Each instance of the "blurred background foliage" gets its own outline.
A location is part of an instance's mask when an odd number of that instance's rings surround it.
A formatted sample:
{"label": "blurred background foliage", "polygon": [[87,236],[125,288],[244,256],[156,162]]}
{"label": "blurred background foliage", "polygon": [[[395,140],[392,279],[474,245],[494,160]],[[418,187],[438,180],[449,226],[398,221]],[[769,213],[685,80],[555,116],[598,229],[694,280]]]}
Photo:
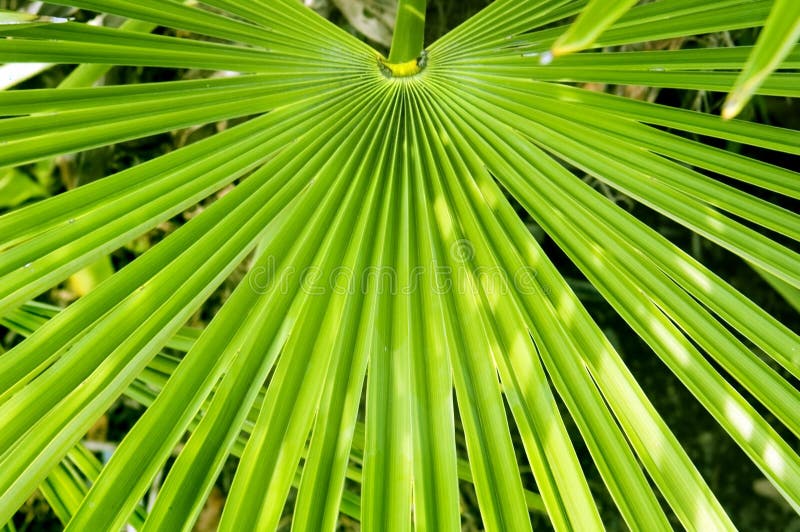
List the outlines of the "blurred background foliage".
{"label": "blurred background foliage", "polygon": [[[521,207],[518,215],[530,221],[528,225],[620,352],[632,372],[687,451],[731,517],[743,530],[800,532],[800,519],[708,413],[647,348],[554,244],[535,225]],[[0,169],[0,213],[73,188],[153,158],[230,127],[234,123],[222,122],[183,129],[18,167]],[[771,286],[739,259],[675,223],[586,177],[600,190],[722,275],[733,285],[794,331],[800,331],[800,316]],[[226,193],[226,189],[132,241],[40,297],[41,301],[63,307],[80,297]],[[389,50],[396,0],[298,0],[383,52]],[[583,83],[583,88],[705,112],[719,113],[725,93]],[[143,409],[133,400],[125,397],[117,402],[87,435],[85,443],[101,459],[106,459]],[[70,65],[0,65],[0,89],[57,87],[74,67]],[[426,42],[431,42],[487,5],[490,0],[429,0]],[[800,115],[796,102],[783,98],[756,97],[739,118],[800,130]],[[154,82],[227,75],[181,69],[113,67],[97,83],[106,84]],[[752,29],[646,43],[626,49],[659,50],[753,44],[758,34]],[[95,13],[22,0],[0,0],[0,9],[25,11],[118,27],[124,20],[116,17],[100,17]],[[581,437],[573,438],[605,522],[610,530],[626,530],[586,449],[580,447]],[[16,530],[61,530],[61,525],[41,495],[35,494],[14,518]],[[220,477],[194,530],[215,530],[236,465],[233,458]],[[248,270],[247,259],[192,318],[188,326],[203,328]],[[692,138],[785,167],[799,166],[792,156],[714,139]],[[472,486],[462,483],[462,521],[464,530],[483,529]],[[0,353],[18,343],[22,337],[0,326]],[[765,197],[770,201],[798,211],[800,207],[783,198]],[[341,530],[357,530],[358,524],[342,517]],[[548,520],[541,515],[534,524],[548,530]],[[770,422],[775,418],[765,410],[760,412]],[[286,518],[282,529],[289,530],[290,520]],[[782,424],[775,422],[773,426],[784,432]],[[765,195],[755,188],[747,192]],[[152,488],[157,492],[160,476]],[[171,31],[157,28],[155,34]],[[736,388],[748,398],[746,389]]]}

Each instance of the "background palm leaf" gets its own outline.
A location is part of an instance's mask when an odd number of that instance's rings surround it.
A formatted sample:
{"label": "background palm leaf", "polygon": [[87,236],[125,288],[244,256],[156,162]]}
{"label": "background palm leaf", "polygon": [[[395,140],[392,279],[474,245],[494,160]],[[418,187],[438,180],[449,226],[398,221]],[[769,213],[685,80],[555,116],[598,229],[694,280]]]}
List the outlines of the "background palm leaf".
{"label": "background palm leaf", "polygon": [[[12,166],[192,125],[239,118],[241,123],[196,143],[0,217],[0,312],[4,325],[29,337],[0,357],[0,522],[6,522],[39,485],[69,530],[191,528],[230,454],[241,458],[219,527],[275,529],[294,487],[293,527],[332,530],[342,512],[371,529],[459,529],[459,481],[472,482],[486,529],[529,530],[532,511],[546,513],[555,529],[602,529],[601,514],[569,431],[573,422],[625,523],[635,529],[668,529],[672,514],[688,529],[730,529],[735,526],[611,343],[514,208],[523,209],[709,412],[794,509],[800,512],[800,393],[800,343],[797,334],[686,252],[578,177],[584,173],[757,267],[788,295],[800,288],[800,216],[783,206],[800,198],[797,172],[689,139],[683,131],[796,155],[800,149],[795,131],[621,98],[560,82],[597,82],[711,90],[729,90],[752,55],[760,62],[763,46],[669,51],[593,52],[541,60],[555,46],[602,47],[764,25],[774,2],[662,0],[609,14],[607,32],[588,31],[582,18],[558,41],[585,1],[499,0],[431,45],[418,61],[424,2],[401,2],[392,61],[411,65],[399,70],[368,46],[292,0],[225,1],[73,0],[62,4],[136,20],[118,29],[35,20],[1,26],[0,61],[175,67],[239,72],[233,77],[116,86],[0,91],[0,166]],[[61,311],[28,301],[132,239],[232,183],[231,191],[68,308]],[[148,406],[107,464],[102,466],[78,444],[88,429],[123,393]],[[183,327],[200,305],[247,258],[248,272],[202,334]],[[797,97],[799,55],[787,45],[777,72],[749,88],[757,94]],[[148,512],[139,503],[187,431],[191,432]],[[145,33],[156,24],[207,37],[203,40]],[[521,471],[530,465],[538,493],[526,488]]]}

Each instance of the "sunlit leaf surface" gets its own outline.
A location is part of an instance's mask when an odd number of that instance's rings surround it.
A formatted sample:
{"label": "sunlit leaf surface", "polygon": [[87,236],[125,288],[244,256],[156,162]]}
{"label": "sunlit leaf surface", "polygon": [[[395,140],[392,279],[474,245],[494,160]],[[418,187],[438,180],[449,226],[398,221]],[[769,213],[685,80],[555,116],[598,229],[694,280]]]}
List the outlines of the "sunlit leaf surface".
{"label": "sunlit leaf surface", "polygon": [[[393,76],[377,52],[293,0],[228,1],[74,0],[62,4],[129,17],[138,25],[114,29],[75,23],[1,24],[0,62],[80,63],[236,71],[231,77],[145,84],[0,92],[0,165],[8,167],[175,129],[239,117],[250,119],[199,142],[0,217],[0,317],[28,338],[0,357],[0,522],[6,522],[39,485],[69,530],[190,529],[229,455],[241,457],[220,524],[222,530],[275,529],[293,489],[293,526],[298,530],[333,530],[341,513],[360,520],[367,530],[459,530],[459,481],[473,484],[486,530],[529,530],[532,512],[546,513],[556,530],[598,530],[604,525],[574,445],[587,449],[621,516],[635,530],[669,529],[668,513],[692,530],[730,530],[734,524],[614,348],[515,210],[523,209],[649,347],[682,382],[795,510],[800,510],[800,457],[776,426],[800,436],[800,393],[784,375],[800,378],[800,341],[795,333],[700,262],[581,179],[587,175],[758,268],[788,294],[800,288],[799,215],[762,197],[800,198],[800,176],[793,171],[692,140],[683,132],[798,155],[798,132],[593,92],[567,82],[593,82],[726,91],[759,47],[572,54],[544,65],[541,60],[587,2],[564,0],[500,0],[428,47],[410,77]],[[763,25],[773,2],[660,0],[609,18],[594,46],[612,46]],[[81,269],[230,184],[233,190],[62,312],[27,302]],[[148,407],[104,467],[78,445],[86,430],[123,394]],[[251,262],[248,273],[202,334],[183,328],[188,319],[245,258]],[[751,88],[757,94],[798,97],[800,56],[789,51],[780,70]],[[190,432],[148,513],[139,503],[186,432]],[[214,39],[199,40],[147,33],[155,24]],[[532,471],[536,488],[523,481],[523,470]]]}

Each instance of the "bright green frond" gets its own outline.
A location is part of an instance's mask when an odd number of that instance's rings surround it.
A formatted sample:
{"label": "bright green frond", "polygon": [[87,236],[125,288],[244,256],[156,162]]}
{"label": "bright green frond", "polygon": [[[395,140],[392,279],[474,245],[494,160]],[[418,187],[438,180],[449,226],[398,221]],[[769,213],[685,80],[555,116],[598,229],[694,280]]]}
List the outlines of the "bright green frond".
{"label": "bright green frond", "polygon": [[[0,167],[8,168],[199,125],[220,124],[209,136],[94,181],[0,215],[0,325],[25,337],[0,355],[0,523],[6,523],[38,488],[68,530],[191,530],[231,456],[238,460],[219,525],[221,530],[277,529],[288,514],[295,530],[335,530],[344,514],[368,530],[460,530],[463,493],[473,493],[486,530],[528,530],[545,518],[555,530],[602,530],[612,512],[633,530],[733,530],[736,525],[628,365],[632,356],[658,358],[796,512],[800,510],[800,391],[800,338],[792,322],[761,306],[650,222],[657,218],[760,275],[797,309],[800,176],[786,161],[800,153],[797,131],[609,94],[595,84],[732,92],[724,116],[733,117],[752,95],[800,97],[796,4],[779,0],[663,0],[648,3],[571,0],[498,0],[435,42],[423,43],[426,1],[400,0],[396,34],[388,58],[296,1],[67,0],[53,3],[127,18],[119,29],[21,13],[0,12],[0,62],[79,64],[60,87],[0,91]],[[212,196],[195,215],[64,310],[32,301],[87,266]],[[145,409],[105,464],[81,443],[88,429],[123,395]],[[764,26],[756,46],[636,48],[638,43]],[[626,353],[606,333],[572,277],[579,272],[595,296],[641,340],[640,353]],[[93,82],[114,66],[193,70],[193,79],[99,86]],[[184,325],[235,271],[245,272],[201,331]],[[142,502],[157,477],[160,483],[146,509]]]}

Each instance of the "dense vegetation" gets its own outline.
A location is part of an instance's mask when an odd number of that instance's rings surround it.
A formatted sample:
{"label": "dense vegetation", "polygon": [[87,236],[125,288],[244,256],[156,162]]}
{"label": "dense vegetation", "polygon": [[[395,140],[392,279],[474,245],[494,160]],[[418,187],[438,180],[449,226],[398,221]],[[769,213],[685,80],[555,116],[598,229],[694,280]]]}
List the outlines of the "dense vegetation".
{"label": "dense vegetation", "polygon": [[[258,526],[263,529],[400,528],[517,530],[529,527],[559,528],[800,530],[800,391],[800,292],[798,142],[797,10],[791,2],[662,0],[651,2],[553,1],[429,2],[425,30],[414,17],[426,2],[406,1],[393,43],[369,41],[351,10],[321,9],[333,24],[293,0],[226,1],[78,0],[49,3],[29,17],[0,24],[0,62],[42,62],[35,75],[0,93],[0,254],[0,516],[10,529],[141,529],[199,528]],[[741,98],[738,119],[720,119],[729,88],[747,86],[762,70],[766,76]],[[32,3],[0,0],[0,9],[21,13]]]}

